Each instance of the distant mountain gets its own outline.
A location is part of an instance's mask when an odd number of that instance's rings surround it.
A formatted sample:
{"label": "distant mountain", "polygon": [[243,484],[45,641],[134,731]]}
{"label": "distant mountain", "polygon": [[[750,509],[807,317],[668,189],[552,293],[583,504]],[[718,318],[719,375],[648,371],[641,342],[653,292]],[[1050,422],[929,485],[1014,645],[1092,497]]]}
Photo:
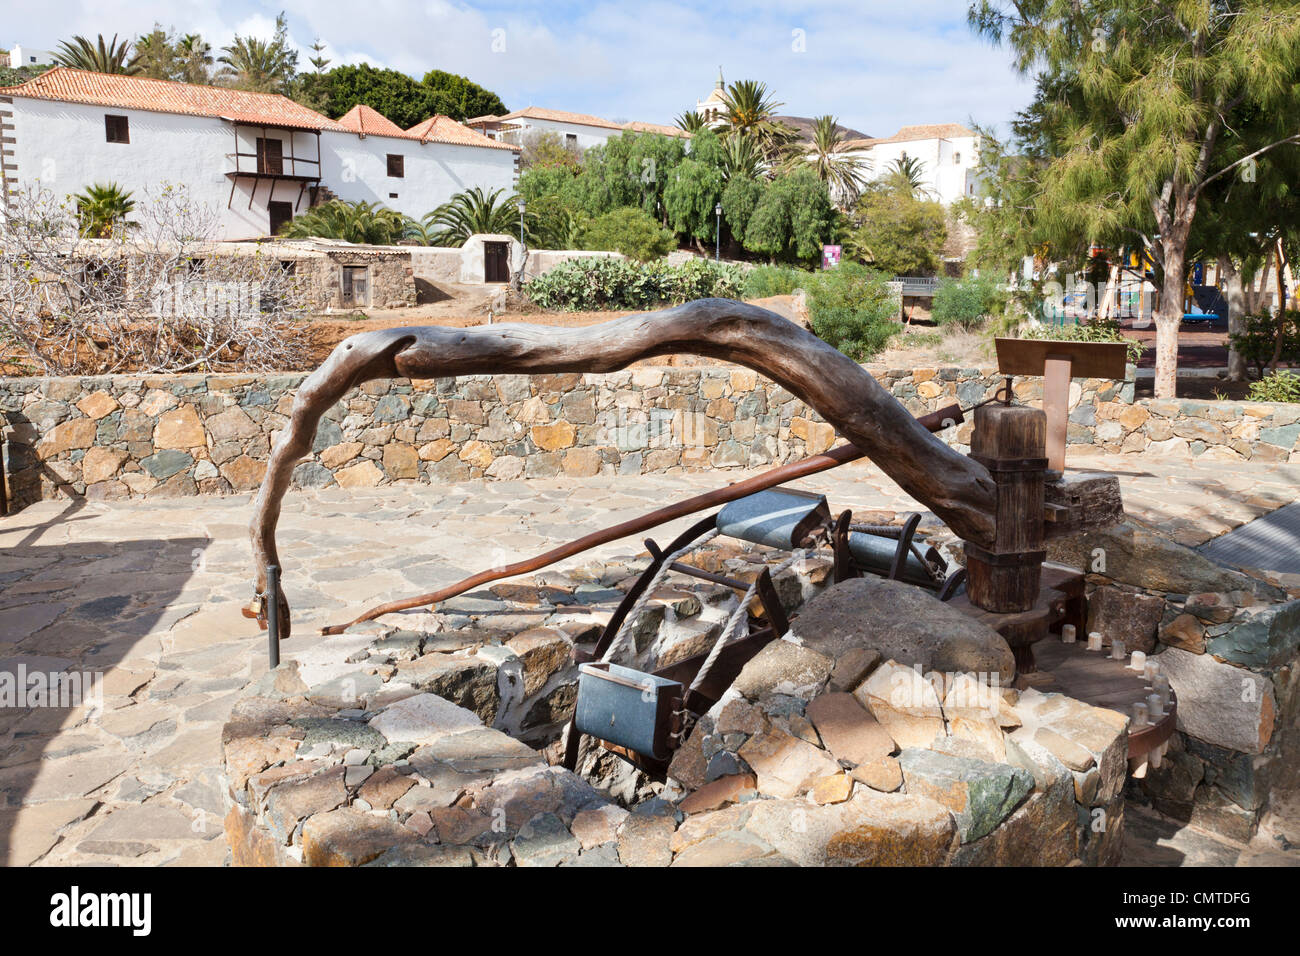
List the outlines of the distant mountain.
{"label": "distant mountain", "polygon": [[[809,117],[782,115],[774,118],[796,129],[800,139],[806,142],[812,142],[815,119]],[[869,135],[860,131],[838,124],[837,129],[845,139],[869,139]]]}

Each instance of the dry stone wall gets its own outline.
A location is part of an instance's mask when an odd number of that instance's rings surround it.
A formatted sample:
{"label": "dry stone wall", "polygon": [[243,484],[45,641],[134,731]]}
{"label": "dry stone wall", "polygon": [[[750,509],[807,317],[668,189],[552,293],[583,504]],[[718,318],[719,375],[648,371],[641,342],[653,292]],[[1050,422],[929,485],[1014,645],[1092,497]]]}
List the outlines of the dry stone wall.
{"label": "dry stone wall", "polygon": [[[793,394],[749,370],[726,365],[697,368],[647,367],[607,374],[469,376],[456,379],[375,381],[353,390],[324,417],[310,458],[293,473],[296,487],[367,486],[403,482],[647,473],[770,466],[824,451],[836,440],[832,427]],[[202,375],[0,379],[0,414],[4,417],[10,499],[20,504],[68,493],[103,498],[251,491],[260,483],[274,436],[284,426],[303,373],[271,375]],[[1300,461],[1300,405],[1180,401],[1135,401],[1130,381],[1078,380],[1071,385],[1070,443],[1108,451],[1275,461]],[[870,367],[877,380],[917,415],[956,402],[967,406],[993,396],[1001,380],[994,369],[922,368],[911,370]],[[969,421],[939,436],[966,451],[972,430]],[[1018,382],[1017,398],[1034,403],[1042,393],[1039,379]]]}

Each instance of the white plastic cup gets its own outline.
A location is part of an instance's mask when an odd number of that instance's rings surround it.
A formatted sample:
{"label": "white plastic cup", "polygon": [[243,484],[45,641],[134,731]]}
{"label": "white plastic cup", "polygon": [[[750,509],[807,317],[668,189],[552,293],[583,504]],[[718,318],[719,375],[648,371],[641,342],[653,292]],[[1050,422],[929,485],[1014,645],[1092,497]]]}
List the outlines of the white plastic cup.
{"label": "white plastic cup", "polygon": [[1061,636],[1062,643],[1068,644],[1072,644],[1076,642],[1076,629],[1075,625],[1069,624],[1062,625]]}
{"label": "white plastic cup", "polygon": [[1130,668],[1140,673],[1144,673],[1146,664],[1146,653],[1135,649],[1130,656]]}
{"label": "white plastic cup", "polygon": [[1087,648],[1090,651],[1101,651],[1103,648],[1103,635],[1098,631],[1089,632]]}

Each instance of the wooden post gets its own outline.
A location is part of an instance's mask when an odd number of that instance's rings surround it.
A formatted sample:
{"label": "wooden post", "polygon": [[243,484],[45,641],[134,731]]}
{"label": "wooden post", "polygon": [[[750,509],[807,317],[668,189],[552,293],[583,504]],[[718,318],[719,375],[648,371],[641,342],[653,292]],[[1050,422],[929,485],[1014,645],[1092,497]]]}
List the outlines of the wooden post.
{"label": "wooden post", "polygon": [[1069,393],[1072,374],[1072,358],[1068,355],[1049,355],[1045,359],[1043,391],[1043,409],[1046,415],[1046,447],[1047,467],[1057,477],[1063,474],[1067,440]]}
{"label": "wooden post", "polygon": [[1032,610],[1039,596],[1042,563],[1045,557],[1043,520],[1044,508],[1046,414],[1041,410],[1025,406],[994,404],[979,407],[975,413],[971,457],[989,470],[997,486],[994,544],[987,549],[967,541],[968,594],[973,604],[988,611],[1002,613]]}

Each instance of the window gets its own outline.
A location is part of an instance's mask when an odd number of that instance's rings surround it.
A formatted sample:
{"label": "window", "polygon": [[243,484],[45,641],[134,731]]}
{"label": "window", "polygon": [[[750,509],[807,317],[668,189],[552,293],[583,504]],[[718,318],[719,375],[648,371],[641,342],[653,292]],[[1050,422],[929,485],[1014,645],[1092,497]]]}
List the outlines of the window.
{"label": "window", "polygon": [[960,165],[961,161],[961,154],[955,151],[953,159],[954,165]]}
{"label": "window", "polygon": [[124,116],[105,114],[106,142],[111,143],[129,144],[129,130],[128,117]]}
{"label": "window", "polygon": [[404,156],[397,154],[387,154],[387,176],[393,178],[404,178]]}
{"label": "window", "polygon": [[256,143],[257,173],[262,174],[278,175],[283,174],[283,145],[281,140],[277,139],[258,137]]}
{"label": "window", "polygon": [[571,149],[577,148],[577,138],[576,134],[566,134],[566,146]]}
{"label": "window", "polygon": [[293,204],[289,202],[273,201],[268,203],[270,235],[278,234],[281,227],[293,220]]}
{"label": "window", "polygon": [[399,198],[399,194],[395,192],[391,192],[388,194],[388,198],[395,199]]}

